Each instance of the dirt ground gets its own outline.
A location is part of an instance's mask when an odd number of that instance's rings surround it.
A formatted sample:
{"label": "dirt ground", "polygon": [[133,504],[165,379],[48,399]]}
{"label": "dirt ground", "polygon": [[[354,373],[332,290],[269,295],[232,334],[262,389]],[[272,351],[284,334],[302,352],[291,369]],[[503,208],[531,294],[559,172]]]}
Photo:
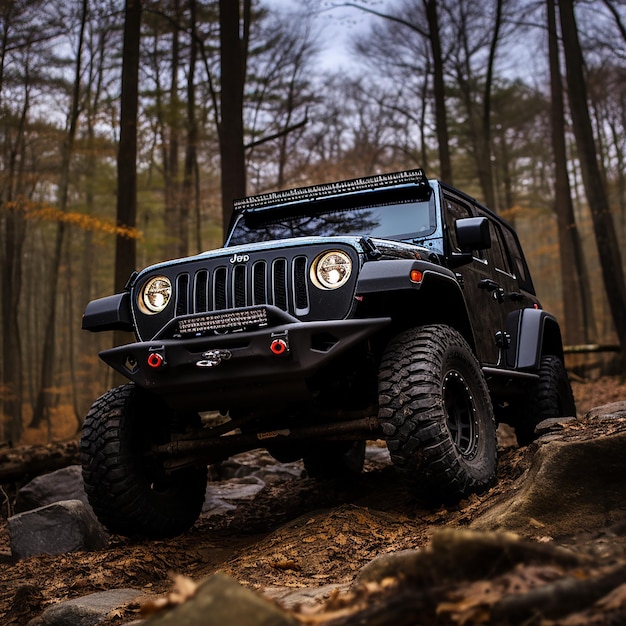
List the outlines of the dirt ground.
{"label": "dirt ground", "polygon": [[[50,604],[107,589],[130,587],[152,594],[163,594],[171,588],[173,574],[182,574],[198,581],[221,569],[246,586],[258,590],[313,587],[349,583],[364,565],[380,554],[427,546],[433,533],[439,528],[464,527],[500,497],[520,474],[523,451],[503,439],[499,460],[498,484],[485,495],[473,497],[449,509],[432,509],[425,506],[398,481],[393,468],[381,463],[368,463],[363,474],[350,484],[336,481],[319,482],[303,477],[267,486],[232,515],[202,519],[186,535],[167,541],[136,541],[113,536],[109,549],[98,552],[33,557],[16,563],[11,561],[6,520],[0,520],[0,564],[3,581],[0,587],[0,624],[24,624]],[[603,378],[594,382],[572,381],[580,415],[593,407],[626,398],[626,385],[617,378]],[[624,557],[626,540],[582,533],[576,537],[560,538],[564,545],[575,543],[578,549],[596,554],[615,552]],[[110,626],[126,623],[137,617],[138,605],[106,622]],[[0,497],[10,497],[10,487],[5,485]]]}

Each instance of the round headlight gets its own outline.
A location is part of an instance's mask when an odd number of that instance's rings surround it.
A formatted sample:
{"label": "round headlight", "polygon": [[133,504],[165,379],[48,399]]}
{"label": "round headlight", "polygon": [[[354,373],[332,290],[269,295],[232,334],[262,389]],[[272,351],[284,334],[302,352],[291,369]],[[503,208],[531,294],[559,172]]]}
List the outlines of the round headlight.
{"label": "round headlight", "polygon": [[157,276],[146,282],[141,292],[139,305],[146,313],[158,313],[164,310],[170,300],[172,293],[172,286],[170,280],[163,276]]}
{"label": "round headlight", "polygon": [[352,265],[352,261],[347,253],[340,251],[331,251],[320,255],[312,265],[311,273],[313,282],[319,287],[326,289],[335,289],[340,287],[346,283],[351,275]]}

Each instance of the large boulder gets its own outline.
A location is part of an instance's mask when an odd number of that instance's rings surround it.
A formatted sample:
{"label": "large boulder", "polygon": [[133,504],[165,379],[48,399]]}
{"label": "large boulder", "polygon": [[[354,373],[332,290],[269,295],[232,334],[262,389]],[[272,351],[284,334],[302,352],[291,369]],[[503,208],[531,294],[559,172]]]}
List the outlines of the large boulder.
{"label": "large boulder", "polygon": [[68,500],[80,500],[86,504],[88,502],[83,483],[81,465],[73,465],[34,478],[17,492],[15,507],[15,512],[19,513],[41,507],[56,502]]}
{"label": "large boulder", "polygon": [[18,560],[41,554],[58,554],[82,550],[96,550],[105,548],[108,544],[108,536],[89,507],[79,500],[69,500],[52,504],[12,516],[8,521],[11,550],[14,559]]}
{"label": "large boulder", "polygon": [[531,456],[529,468],[519,479],[513,489],[508,490],[503,499],[472,522],[471,528],[486,530],[508,530],[531,535],[544,534],[555,536],[574,534],[582,530],[600,529],[622,521],[626,514],[626,454],[626,403],[619,403],[590,412],[584,425],[567,424],[564,430],[541,437],[528,451]]}

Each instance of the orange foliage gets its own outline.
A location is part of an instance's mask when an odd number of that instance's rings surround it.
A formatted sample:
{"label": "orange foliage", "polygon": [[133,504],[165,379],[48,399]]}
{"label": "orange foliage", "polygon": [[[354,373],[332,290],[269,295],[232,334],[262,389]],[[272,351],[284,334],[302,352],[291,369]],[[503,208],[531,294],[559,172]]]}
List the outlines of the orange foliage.
{"label": "orange foliage", "polygon": [[20,197],[15,201],[3,203],[4,209],[21,211],[27,219],[36,219],[55,222],[61,222],[73,225],[82,229],[105,233],[138,240],[142,238],[142,234],[137,228],[124,225],[117,225],[110,221],[86,214],[75,212],[64,212],[57,208],[38,202],[33,201]]}

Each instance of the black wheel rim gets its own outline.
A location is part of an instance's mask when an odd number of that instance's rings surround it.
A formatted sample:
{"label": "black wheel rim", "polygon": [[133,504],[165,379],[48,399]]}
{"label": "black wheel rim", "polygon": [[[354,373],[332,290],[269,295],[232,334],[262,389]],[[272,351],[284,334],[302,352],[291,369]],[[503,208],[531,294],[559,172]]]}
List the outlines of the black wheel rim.
{"label": "black wheel rim", "polygon": [[446,374],[443,384],[443,397],[446,414],[446,424],[452,441],[458,452],[465,458],[469,460],[476,456],[478,444],[478,427],[475,412],[473,396],[470,389],[462,375],[457,371],[451,371]]}

